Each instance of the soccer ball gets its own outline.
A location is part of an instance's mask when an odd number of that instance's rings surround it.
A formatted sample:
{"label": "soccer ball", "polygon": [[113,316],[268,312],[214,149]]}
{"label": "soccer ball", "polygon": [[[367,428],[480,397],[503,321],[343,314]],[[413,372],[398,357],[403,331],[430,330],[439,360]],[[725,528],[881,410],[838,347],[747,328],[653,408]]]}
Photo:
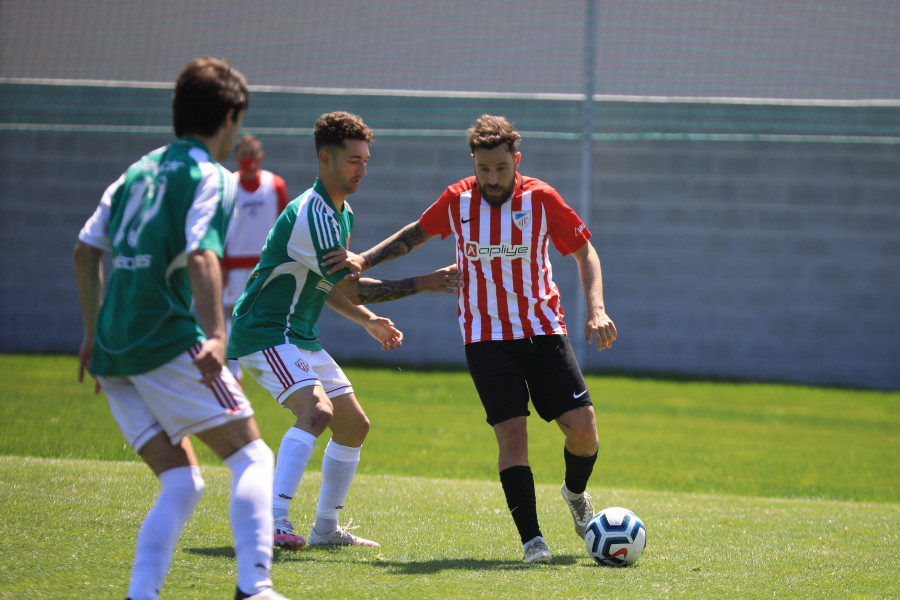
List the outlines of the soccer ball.
{"label": "soccer ball", "polygon": [[641,519],[634,513],[627,509],[619,507],[610,507],[599,512],[591,519],[587,526],[584,539],[588,553],[599,564],[618,567],[632,565],[638,560],[646,546],[646,529]]}

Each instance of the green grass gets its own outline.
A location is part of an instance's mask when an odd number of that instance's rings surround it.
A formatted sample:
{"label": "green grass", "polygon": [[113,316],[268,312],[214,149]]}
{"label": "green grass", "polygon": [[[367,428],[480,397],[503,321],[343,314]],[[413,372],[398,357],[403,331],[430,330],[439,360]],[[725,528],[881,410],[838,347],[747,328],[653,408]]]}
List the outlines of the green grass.
{"label": "green grass", "polygon": [[[590,487],[597,506],[624,505],[639,513],[649,530],[648,548],[636,566],[626,569],[597,568],[588,558],[557,491],[562,474],[562,438],[555,426],[530,418],[531,451],[542,528],[554,554],[553,565],[527,569],[497,479],[495,441],[466,372],[425,372],[347,367],[347,371],[373,425],[345,514],[385,547],[277,553],[273,577],[280,590],[295,598],[772,598],[900,598],[900,394],[787,386],[588,377],[601,428],[601,454]],[[0,598],[124,598],[136,530],[155,496],[155,479],[124,444],[103,397],[76,383],[74,357],[0,356],[0,368],[7,376],[0,416]],[[208,489],[179,544],[162,598],[229,598],[233,590],[234,565],[227,519],[228,473],[206,450],[200,453]],[[275,449],[291,417],[254,384],[246,385],[267,443]],[[322,441],[291,511],[301,532],[309,528],[319,482],[318,465]]]}

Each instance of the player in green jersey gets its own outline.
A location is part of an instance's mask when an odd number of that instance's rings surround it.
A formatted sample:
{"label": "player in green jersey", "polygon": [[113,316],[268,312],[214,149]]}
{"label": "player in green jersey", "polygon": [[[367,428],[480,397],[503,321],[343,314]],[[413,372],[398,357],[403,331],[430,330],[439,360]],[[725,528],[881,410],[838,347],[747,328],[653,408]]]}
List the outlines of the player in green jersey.
{"label": "player in green jersey", "polygon": [[288,518],[289,503],[295,494],[319,436],[329,427],[333,435],[325,449],[322,466],[322,485],[309,544],[379,546],[375,542],[353,535],[338,521],[358,465],[361,447],[370,426],[348,378],[320,344],[316,322],[325,304],[361,325],[388,350],[402,343],[402,335],[390,320],[379,317],[360,304],[388,301],[424,291],[456,293],[456,265],[429,274],[397,281],[345,278],[346,270],[327,275],[322,266],[323,255],[340,247],[346,250],[354,218],[346,197],[356,192],[366,169],[373,133],[358,116],[343,112],[323,114],[316,122],[314,134],[319,166],[316,184],[286,206],[268,236],[259,262],[233,312],[227,357],[240,359],[241,366],[297,417],[294,425],[285,434],[278,450],[275,468],[273,505],[276,544],[290,549],[305,544]]}
{"label": "player in green jersey", "polygon": [[[225,337],[220,260],[235,197],[235,179],[219,162],[228,157],[248,106],[249,94],[244,76],[223,61],[205,57],[189,62],[176,80],[172,102],[175,141],[142,157],[105,191],[97,209],[81,230],[74,252],[74,265],[85,334],[79,353],[79,381],[88,370],[106,394],[110,408],[127,441],[158,477],[161,489],[138,534],[128,597],[132,600],[158,599],[178,539],[205,487],[189,435],[195,435],[223,459],[233,475],[230,512],[237,567],[236,599],[284,599],[273,590],[269,574],[272,560],[270,497],[274,455],[261,438],[249,402],[225,364]],[[103,296],[102,252],[110,252],[112,268]]]}

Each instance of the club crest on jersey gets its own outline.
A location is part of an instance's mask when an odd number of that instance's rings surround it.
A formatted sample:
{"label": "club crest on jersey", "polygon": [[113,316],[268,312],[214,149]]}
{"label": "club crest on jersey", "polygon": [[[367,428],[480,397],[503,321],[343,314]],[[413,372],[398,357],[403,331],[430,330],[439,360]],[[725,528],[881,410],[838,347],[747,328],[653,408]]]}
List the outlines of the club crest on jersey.
{"label": "club crest on jersey", "polygon": [[530,223],[531,219],[531,211],[513,211],[512,214],[513,223],[517,226],[516,227],[523,231],[527,228]]}
{"label": "club crest on jersey", "polygon": [[301,359],[295,362],[296,366],[305,372],[308,372],[310,367],[308,363]]}

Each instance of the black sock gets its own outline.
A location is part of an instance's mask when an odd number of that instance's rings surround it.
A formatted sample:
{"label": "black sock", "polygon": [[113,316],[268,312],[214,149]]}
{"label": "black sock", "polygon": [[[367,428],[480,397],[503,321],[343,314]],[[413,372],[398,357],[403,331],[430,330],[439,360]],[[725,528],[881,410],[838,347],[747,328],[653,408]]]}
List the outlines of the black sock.
{"label": "black sock", "polygon": [[532,471],[529,466],[514,466],[503,470],[499,473],[500,479],[506,498],[507,504],[523,544],[535,537],[541,535],[537,519],[535,489]]}
{"label": "black sock", "polygon": [[565,473],[565,477],[564,481],[567,489],[571,492],[577,494],[583,493],[586,489],[587,483],[592,473],[595,462],[597,458],[597,453],[589,457],[582,457],[574,455],[564,447]]}

